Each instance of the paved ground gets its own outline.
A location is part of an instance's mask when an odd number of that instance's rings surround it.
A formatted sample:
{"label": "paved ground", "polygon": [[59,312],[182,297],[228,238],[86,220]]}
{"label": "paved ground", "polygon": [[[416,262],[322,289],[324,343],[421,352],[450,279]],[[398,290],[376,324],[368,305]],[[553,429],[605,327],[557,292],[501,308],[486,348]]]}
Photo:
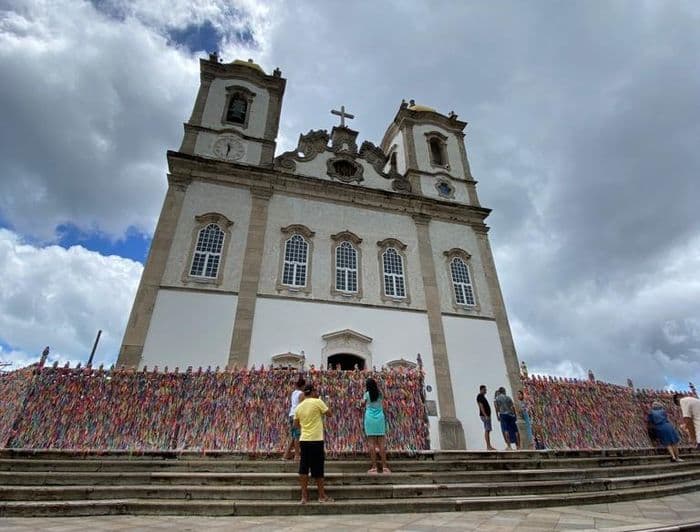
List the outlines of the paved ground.
{"label": "paved ground", "polygon": [[517,510],[413,514],[261,517],[191,517],[169,516],[118,516],[67,518],[0,518],[0,531],[26,532],[38,530],[50,532],[68,532],[89,530],[97,532],[114,530],[216,532],[227,530],[266,531],[309,531],[323,529],[330,531],[391,531],[471,530],[501,532],[517,531],[584,530],[633,531],[692,522],[700,522],[700,492],[631,502],[566,507]]}

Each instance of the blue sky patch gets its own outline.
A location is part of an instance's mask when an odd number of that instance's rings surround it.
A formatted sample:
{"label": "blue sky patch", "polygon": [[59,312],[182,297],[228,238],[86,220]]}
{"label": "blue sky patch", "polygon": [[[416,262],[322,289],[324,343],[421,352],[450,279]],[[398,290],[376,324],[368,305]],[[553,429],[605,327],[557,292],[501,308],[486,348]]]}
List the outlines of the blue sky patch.
{"label": "blue sky patch", "polygon": [[184,28],[172,29],[168,32],[169,39],[179,45],[187,47],[191,53],[195,53],[200,51],[209,52],[214,52],[218,51],[220,41],[222,36],[214,26],[209,21],[205,21],[202,25],[190,25]]}
{"label": "blue sky patch", "polygon": [[60,237],[57,244],[63,247],[68,248],[74,245],[78,245],[106,256],[115,255],[131,259],[145,264],[151,241],[151,238],[132,228],[127,231],[125,238],[115,240],[108,237],[104,233],[94,232],[87,233],[71,224],[62,224],[57,229],[57,233]]}

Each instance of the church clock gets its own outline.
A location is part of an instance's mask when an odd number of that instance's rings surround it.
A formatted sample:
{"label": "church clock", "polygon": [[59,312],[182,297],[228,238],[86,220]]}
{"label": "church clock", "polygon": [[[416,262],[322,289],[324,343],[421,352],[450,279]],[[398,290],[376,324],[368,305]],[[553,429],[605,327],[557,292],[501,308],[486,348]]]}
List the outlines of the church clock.
{"label": "church clock", "polygon": [[212,150],[214,156],[220,159],[231,161],[236,161],[241,159],[245,153],[245,147],[241,141],[234,137],[230,136],[224,136],[219,138],[214,142]]}

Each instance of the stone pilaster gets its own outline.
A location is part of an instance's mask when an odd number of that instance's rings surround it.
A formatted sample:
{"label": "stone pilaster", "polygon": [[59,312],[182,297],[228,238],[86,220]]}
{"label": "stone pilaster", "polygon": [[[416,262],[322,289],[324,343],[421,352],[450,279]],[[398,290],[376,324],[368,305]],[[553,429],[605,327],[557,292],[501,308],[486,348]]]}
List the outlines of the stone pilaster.
{"label": "stone pilaster", "polygon": [[145,341],[150,324],[158,290],[164,273],[180,215],[189,179],[171,175],[169,175],[169,186],[154,234],[148,258],[145,265],[125,332],[117,361],[117,365],[137,368],[141,360]]}
{"label": "stone pilaster", "polygon": [[403,128],[402,132],[404,147],[406,154],[406,175],[410,182],[413,193],[417,195],[422,195],[420,176],[418,172],[418,167],[415,141],[413,133],[413,127],[410,123]]}
{"label": "stone pilaster", "polygon": [[[202,126],[202,119],[205,106],[208,97],[211,84],[214,79],[213,74],[202,72],[200,75],[200,85],[194,107],[190,118],[188,124],[198,126]],[[189,154],[194,154],[194,151],[197,135],[196,129],[186,127],[182,143],[179,151]]]}
{"label": "stone pilaster", "polygon": [[257,295],[263,254],[268,212],[269,199],[273,193],[268,189],[251,189],[252,205],[242,269],[242,275],[240,284],[233,332],[228,361],[228,366],[247,367],[248,363]]}
{"label": "stone pilaster", "polygon": [[461,423],[456,416],[455,404],[443,325],[439,292],[437,284],[433,253],[429,230],[430,217],[423,215],[414,215],[418,238],[418,247],[427,311],[437,390],[439,409],[439,416],[440,445],[442,449],[465,449],[466,445],[464,431]]}
{"label": "stone pilaster", "polygon": [[[485,227],[483,230],[475,230],[478,246],[490,296],[492,301],[493,310],[500,341],[502,347],[507,374],[511,390],[511,397],[515,397],[518,390],[522,388],[520,377],[520,368],[508,319],[491,249]],[[523,446],[527,448],[531,447],[531,442],[527,441],[527,435],[523,423],[519,419],[518,426]]]}

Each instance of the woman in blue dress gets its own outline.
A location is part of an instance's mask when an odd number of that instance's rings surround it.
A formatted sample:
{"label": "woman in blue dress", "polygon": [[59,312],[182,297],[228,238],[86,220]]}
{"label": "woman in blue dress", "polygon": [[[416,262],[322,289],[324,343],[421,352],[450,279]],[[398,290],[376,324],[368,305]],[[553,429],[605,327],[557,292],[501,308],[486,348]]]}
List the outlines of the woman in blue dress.
{"label": "woman in blue dress", "polygon": [[364,428],[368,443],[371,461],[371,467],[368,473],[373,474],[378,474],[377,463],[377,452],[380,454],[382,474],[390,474],[391,472],[387,465],[385,444],[386,428],[386,422],[383,407],[383,397],[375,380],[369,377],[366,381],[366,391],[363,397],[363,402],[365,406],[364,421]]}
{"label": "woman in blue dress", "polygon": [[651,410],[648,415],[648,422],[649,428],[662,445],[666,447],[670,453],[672,462],[684,462],[679,456],[678,445],[680,438],[677,431],[673,425],[669,420],[662,404],[657,401],[653,401]]}

